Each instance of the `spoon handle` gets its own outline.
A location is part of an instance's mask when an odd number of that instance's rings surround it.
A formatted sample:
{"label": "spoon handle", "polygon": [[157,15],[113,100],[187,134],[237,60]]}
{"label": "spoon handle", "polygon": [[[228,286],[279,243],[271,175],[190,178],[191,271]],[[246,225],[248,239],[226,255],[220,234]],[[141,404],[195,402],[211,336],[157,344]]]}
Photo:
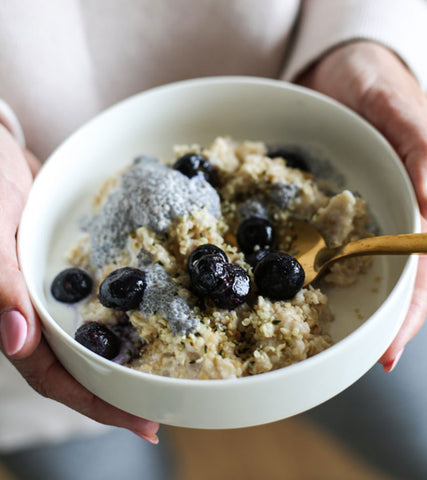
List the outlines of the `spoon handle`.
{"label": "spoon handle", "polygon": [[418,254],[427,253],[427,233],[418,233],[414,234],[404,234],[377,236],[360,239],[346,244],[336,255],[333,259],[356,255],[383,254],[387,255],[410,254]]}

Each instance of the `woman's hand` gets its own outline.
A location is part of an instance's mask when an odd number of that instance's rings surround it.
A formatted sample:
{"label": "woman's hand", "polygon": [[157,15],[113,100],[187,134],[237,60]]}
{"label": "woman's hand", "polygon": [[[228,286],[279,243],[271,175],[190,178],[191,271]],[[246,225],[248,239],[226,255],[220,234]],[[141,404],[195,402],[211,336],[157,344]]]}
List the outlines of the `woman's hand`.
{"label": "woman's hand", "polygon": [[[421,87],[405,65],[393,52],[378,44],[366,41],[356,41],[337,48],[324,57],[298,79],[298,83],[330,96],[351,108],[372,124],[385,136],[395,149],[405,166],[413,183],[423,217],[422,222],[423,232],[427,230],[427,99]],[[416,334],[424,322],[427,314],[427,256],[420,255],[419,264],[415,288],[409,311],[402,327],[395,339],[380,360],[385,371],[391,371],[396,364],[405,346]]]}
{"label": "woman's hand", "polygon": [[61,365],[42,336],[40,322],[32,306],[22,274],[19,269],[16,251],[16,233],[33,177],[41,164],[27,151],[23,151],[5,128],[0,125],[0,300],[0,317],[1,349],[31,386],[42,395],[58,401],[101,423],[126,428],[153,443],[157,443],[158,424],[127,413],[103,401],[91,393],[76,381]]}

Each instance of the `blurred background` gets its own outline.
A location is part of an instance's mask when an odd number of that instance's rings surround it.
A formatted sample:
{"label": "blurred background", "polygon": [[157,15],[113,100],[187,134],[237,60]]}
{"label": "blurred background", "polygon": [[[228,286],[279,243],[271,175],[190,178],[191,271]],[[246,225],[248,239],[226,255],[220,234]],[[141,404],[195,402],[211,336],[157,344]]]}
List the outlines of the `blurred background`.
{"label": "blurred background", "polygon": [[[202,431],[162,427],[160,434],[161,440],[159,446],[148,446],[149,450],[163,449],[163,437],[168,436],[168,443],[173,442],[176,448],[174,458],[176,477],[169,477],[169,473],[161,473],[144,471],[132,477],[125,473],[126,480],[136,478],[154,480],[201,480],[227,479],[240,480],[264,479],[275,480],[283,479],[292,480],[390,480],[395,478],[383,473],[366,462],[363,458],[356,455],[321,428],[302,418],[294,418],[265,426],[227,431]],[[20,478],[11,472],[4,464],[0,464],[0,480],[16,480]],[[74,472],[69,478],[79,479],[79,465],[75,464]],[[107,475],[103,477],[108,480],[113,477]]]}

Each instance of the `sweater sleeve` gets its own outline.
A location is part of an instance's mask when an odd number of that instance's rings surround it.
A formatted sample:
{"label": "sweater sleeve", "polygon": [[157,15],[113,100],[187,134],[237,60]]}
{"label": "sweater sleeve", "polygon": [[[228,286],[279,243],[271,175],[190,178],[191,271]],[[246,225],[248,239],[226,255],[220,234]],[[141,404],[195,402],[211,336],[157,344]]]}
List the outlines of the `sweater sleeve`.
{"label": "sweater sleeve", "polygon": [[21,147],[25,147],[26,142],[23,130],[21,125],[16,115],[10,106],[4,100],[0,99],[0,124],[6,127],[19,143]]}
{"label": "sweater sleeve", "polygon": [[427,0],[303,0],[294,40],[293,48],[284,68],[282,79],[292,81],[308,67],[338,45],[354,40],[370,40],[383,44],[395,52],[414,74],[424,89],[427,90],[427,56],[425,52],[427,44]]}

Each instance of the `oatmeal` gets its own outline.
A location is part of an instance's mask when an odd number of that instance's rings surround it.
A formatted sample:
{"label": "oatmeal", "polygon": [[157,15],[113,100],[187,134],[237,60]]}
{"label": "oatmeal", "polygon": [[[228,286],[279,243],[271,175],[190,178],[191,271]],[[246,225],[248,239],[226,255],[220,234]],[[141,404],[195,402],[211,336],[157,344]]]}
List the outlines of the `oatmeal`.
{"label": "oatmeal", "polygon": [[277,149],[273,151],[261,142],[238,142],[226,137],[219,137],[209,146],[177,146],[168,165],[151,156],[139,156],[131,165],[105,184],[94,198],[92,215],[84,223],[85,233],[66,255],[67,261],[91,287],[90,293],[79,294],[79,285],[68,282],[77,293],[70,302],[77,302],[82,326],[75,335],[78,340],[96,353],[134,369],[158,375],[196,379],[231,378],[263,373],[296,363],[324,350],[333,343],[327,329],[333,318],[322,284],[345,286],[352,284],[371,265],[368,257],[352,258],[335,263],[318,283],[302,288],[304,273],[294,257],[297,253],[289,226],[291,217],[301,218],[313,224],[322,234],[330,246],[339,246],[352,240],[370,235],[366,227],[370,221],[364,200],[348,190],[335,190],[313,174],[313,169],[303,161],[298,165],[298,157]]}

